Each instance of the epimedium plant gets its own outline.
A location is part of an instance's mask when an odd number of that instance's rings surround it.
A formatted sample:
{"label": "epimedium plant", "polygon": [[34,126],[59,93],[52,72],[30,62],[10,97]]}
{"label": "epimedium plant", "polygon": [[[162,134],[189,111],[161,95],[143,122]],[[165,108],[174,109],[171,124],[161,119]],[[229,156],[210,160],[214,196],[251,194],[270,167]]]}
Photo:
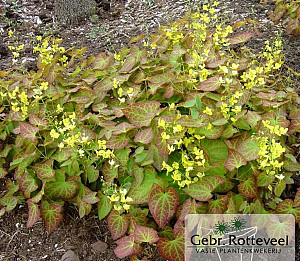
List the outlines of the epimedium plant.
{"label": "epimedium plant", "polygon": [[[244,47],[232,48],[247,41],[255,35],[250,32],[236,33],[243,22],[231,26],[218,22],[214,7],[218,2],[202,5],[201,12],[191,13],[167,27],[161,27],[142,48],[133,45],[114,54],[104,53],[84,59],[85,48],[74,50],[61,48],[59,39],[37,37],[37,43],[33,50],[39,54],[37,71],[0,71],[1,122],[0,135],[2,149],[0,153],[0,177],[6,180],[6,190],[0,197],[1,215],[14,209],[18,203],[26,203],[28,207],[27,228],[32,226],[42,217],[48,232],[55,231],[62,219],[63,206],[68,202],[77,206],[80,218],[95,210],[101,220],[106,218],[111,234],[117,245],[114,253],[120,258],[130,256],[131,260],[140,260],[143,249],[147,244],[157,244],[159,253],[167,260],[184,260],[184,216],[191,213],[288,213],[295,214],[296,222],[300,221],[300,192],[292,199],[281,198],[283,192],[293,181],[293,177],[300,168],[294,155],[293,146],[300,128],[298,103],[300,99],[294,89],[286,86],[286,80],[282,72],[282,46],[280,40],[266,41],[264,50],[256,54]],[[132,39],[131,43],[144,40],[141,35]]]}
{"label": "epimedium plant", "polygon": [[[288,34],[292,34],[296,36],[300,36],[300,6],[299,1],[289,0],[288,1],[284,0],[277,0],[275,1],[274,1],[276,6],[274,10],[270,15],[271,19],[277,24],[281,21],[286,25],[286,31]],[[265,4],[268,2],[264,0]]]}

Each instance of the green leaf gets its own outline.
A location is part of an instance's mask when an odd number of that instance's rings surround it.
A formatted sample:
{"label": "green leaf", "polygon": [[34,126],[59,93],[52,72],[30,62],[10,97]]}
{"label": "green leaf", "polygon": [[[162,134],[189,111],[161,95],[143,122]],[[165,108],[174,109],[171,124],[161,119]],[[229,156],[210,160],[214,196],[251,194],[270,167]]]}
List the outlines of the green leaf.
{"label": "green leaf", "polygon": [[298,207],[294,207],[293,204],[293,200],[289,199],[287,199],[282,201],[277,205],[276,209],[276,213],[281,214],[293,214],[295,216],[296,222],[299,222],[300,220],[300,208]]}
{"label": "green leaf", "polygon": [[195,183],[192,183],[190,186],[183,189],[188,195],[197,200],[202,201],[206,201],[212,197],[213,196],[211,193],[214,189],[212,185],[210,183],[206,182],[199,181]]}
{"label": "green leaf", "polygon": [[237,151],[232,149],[228,149],[228,157],[225,163],[226,168],[230,171],[234,170],[236,168],[238,169],[240,167],[247,164],[247,162],[243,155],[238,152]]}
{"label": "green leaf", "polygon": [[134,235],[129,235],[131,236],[125,236],[122,238],[116,241],[117,246],[114,250],[115,255],[119,258],[121,259],[133,254],[140,254],[142,250],[139,244],[137,244],[134,242],[135,238]]}
{"label": "green leaf", "polygon": [[241,194],[249,198],[258,198],[258,191],[255,176],[250,176],[249,178],[238,185],[238,189]]}
{"label": "green leaf", "polygon": [[215,193],[225,193],[231,190],[235,185],[235,184],[228,179],[226,179],[226,181],[222,184],[216,187],[214,190]]}
{"label": "green leaf", "polygon": [[250,161],[255,160],[259,158],[259,154],[258,153],[260,149],[258,140],[254,138],[248,138],[240,145],[237,151],[248,161]]}
{"label": "green leaf", "polygon": [[245,33],[238,34],[230,38],[229,41],[230,44],[238,44],[247,42],[253,35],[253,33],[249,32],[243,32]]}
{"label": "green leaf", "polygon": [[62,213],[61,215],[62,209],[62,205],[57,204],[53,204],[51,205],[46,201],[42,201],[41,212],[41,216],[45,224],[46,230],[49,232],[47,233],[51,233],[58,227],[62,220]]}
{"label": "green leaf", "polygon": [[36,134],[39,130],[38,128],[33,126],[30,124],[25,123],[20,121],[19,126],[20,133],[23,138],[27,138],[31,140],[33,143],[36,139]]}
{"label": "green leaf", "polygon": [[197,95],[196,98],[196,105],[197,109],[201,109],[202,105],[201,99],[199,95]]}
{"label": "green leaf", "polygon": [[118,168],[115,167],[110,165],[108,161],[104,162],[104,163],[102,167],[102,174],[106,182],[113,183],[114,179],[118,177]]}
{"label": "green leaf", "polygon": [[227,159],[228,155],[228,148],[225,142],[221,140],[216,140],[205,139],[201,140],[201,147],[202,145],[205,152],[206,152],[209,157],[211,162],[210,163],[212,164],[217,161],[224,161]]}
{"label": "green leaf", "polygon": [[152,215],[156,222],[159,226],[161,228],[163,228],[170,219],[171,219],[175,212],[179,201],[179,197],[175,189],[171,187],[166,189],[164,192],[164,190],[161,186],[157,184],[153,184],[149,199],[149,208]]}
{"label": "green leaf", "polygon": [[67,200],[71,199],[76,195],[78,187],[78,185],[74,180],[68,181],[60,180],[62,181],[47,182],[45,186],[45,195],[50,198],[53,199],[60,199]]}
{"label": "green leaf", "polygon": [[89,182],[91,183],[97,181],[99,177],[99,170],[95,169],[95,167],[93,166],[89,166],[86,168],[86,172]]}
{"label": "green leaf", "polygon": [[38,189],[38,186],[35,179],[26,171],[24,171],[24,173],[20,176],[19,181],[19,185],[20,189],[23,193],[26,198],[30,198],[30,194],[37,189]]}
{"label": "green leaf", "polygon": [[253,127],[255,127],[257,124],[261,119],[262,118],[257,112],[253,111],[248,111],[247,114],[247,122]]}
{"label": "green leaf", "polygon": [[149,149],[149,150],[153,152],[153,166],[160,172],[161,172],[164,160],[166,163],[168,160],[168,156],[166,155],[160,154],[160,153],[157,147],[153,145],[151,145]]}
{"label": "green leaf", "polygon": [[268,186],[270,184],[274,181],[275,177],[273,175],[269,175],[265,172],[261,172],[257,178],[257,186],[262,187]]}
{"label": "green leaf", "polygon": [[219,79],[220,76],[218,75],[211,77],[197,85],[196,87],[201,90],[204,91],[211,92],[217,90],[221,85]]}
{"label": "green leaf", "polygon": [[28,228],[32,227],[38,220],[40,216],[40,211],[38,205],[34,203],[30,200],[27,201],[28,207],[28,218],[26,226]]}
{"label": "green leaf", "polygon": [[153,118],[159,111],[160,103],[155,101],[148,101],[146,102],[140,102],[133,104],[122,110],[126,117],[130,122],[131,123],[138,127],[149,126]]}
{"label": "green leaf", "polygon": [[91,192],[89,193],[85,196],[82,198],[82,202],[83,201],[88,204],[94,204],[100,201],[100,200],[97,196],[97,192]]}
{"label": "green leaf", "polygon": [[300,166],[299,162],[294,162],[289,159],[285,159],[287,160],[284,160],[284,164],[283,165],[284,169],[286,169],[288,171],[300,171]]}
{"label": "green leaf", "polygon": [[123,214],[119,214],[119,212],[115,210],[113,210],[109,215],[107,218],[108,226],[113,239],[115,240],[124,236],[127,231],[128,227],[128,220],[127,216]]}
{"label": "green leaf", "polygon": [[111,78],[107,78],[95,84],[94,88],[93,89],[94,92],[97,93],[108,91],[112,89],[113,87],[113,80]]}
{"label": "green leaf", "polygon": [[62,162],[63,162],[69,159],[71,155],[72,151],[70,148],[63,148],[58,150],[54,153],[56,154],[53,154],[52,159],[53,159],[61,163]]}
{"label": "green leaf", "polygon": [[274,191],[275,195],[278,197],[280,197],[282,193],[286,187],[286,182],[283,180],[281,180],[277,183],[276,184]]}
{"label": "green leaf", "polygon": [[184,254],[185,244],[184,237],[184,233],[179,233],[174,240],[170,240],[165,238],[160,239],[158,242],[158,250],[162,257],[170,261],[180,261],[184,260]]}
{"label": "green leaf", "polygon": [[224,126],[223,125],[219,126],[212,125],[211,129],[208,130],[206,125],[197,129],[196,134],[203,135],[207,138],[210,139],[218,139],[223,133]]}
{"label": "green leaf", "polygon": [[119,71],[120,72],[130,72],[130,70],[132,70],[137,62],[137,57],[133,55],[129,55],[125,60],[122,67]]}
{"label": "green leaf", "polygon": [[53,160],[49,160],[35,165],[32,167],[38,177],[42,180],[46,180],[54,177],[55,176],[55,172],[53,168]]}
{"label": "green leaf", "polygon": [[293,238],[295,236],[295,232],[294,228],[295,224],[295,221],[293,216],[285,216],[284,219],[280,218],[269,218],[268,222],[266,224],[266,230],[269,238],[276,238],[277,240],[281,238],[286,238],[284,237],[289,236],[289,238]]}
{"label": "green leaf", "polygon": [[183,106],[186,108],[190,108],[194,106],[196,104],[196,100],[195,99],[191,99],[191,100],[186,101]]}
{"label": "green leaf", "polygon": [[8,173],[4,168],[0,167],[0,178],[4,178]]}
{"label": "green leaf", "polygon": [[152,168],[148,167],[144,168],[144,179],[142,183],[140,184],[136,181],[133,182],[127,195],[133,199],[132,204],[139,204],[148,203],[151,190],[153,183],[163,184],[161,180],[157,178],[156,171]]}
{"label": "green leaf", "polygon": [[207,175],[202,178],[203,183],[204,182],[206,182],[212,185],[213,189],[214,189],[218,186],[222,184],[226,181],[226,178],[219,176],[207,176]]}
{"label": "green leaf", "polygon": [[174,240],[175,239],[174,234],[174,232],[172,228],[168,226],[165,226],[163,231],[158,232],[158,235],[162,238],[166,238],[170,240]]}
{"label": "green leaf", "polygon": [[212,123],[212,125],[219,126],[224,125],[228,123],[228,120],[225,118],[219,118],[221,119],[214,120]]}
{"label": "green leaf", "polygon": [[0,200],[0,205],[5,206],[6,212],[10,211],[16,207],[17,203],[18,202],[17,197],[13,196],[7,196],[7,195],[3,197]]}
{"label": "green leaf", "polygon": [[109,200],[107,196],[101,193],[99,193],[98,196],[100,200],[97,205],[98,209],[98,216],[100,220],[101,220],[107,216],[111,210],[112,209],[112,205],[110,200]]}
{"label": "green leaf", "polygon": [[131,152],[131,149],[127,147],[128,148],[125,148],[118,150],[114,152],[117,163],[119,164],[121,168],[125,168],[127,165],[129,160],[129,156]]}
{"label": "green leaf", "polygon": [[223,133],[221,137],[225,139],[227,139],[231,138],[234,134],[238,132],[238,130],[231,125],[230,125],[228,126],[227,126]]}
{"label": "green leaf", "polygon": [[110,139],[106,141],[106,147],[110,149],[114,149],[119,150],[126,147],[127,146],[129,142],[129,137],[125,134],[127,133],[122,133],[122,134],[110,136],[112,137]]}
{"label": "green leaf", "polygon": [[8,154],[11,150],[12,149],[12,145],[10,144],[6,144],[4,148],[0,153],[0,159],[1,157],[6,158]]}
{"label": "green leaf", "polygon": [[156,243],[159,239],[157,232],[157,231],[152,228],[147,227],[136,224],[134,232],[135,242],[138,243],[147,243],[151,244]]}
{"label": "green leaf", "polygon": [[112,56],[109,56],[107,57],[105,52],[103,52],[101,53],[96,56],[92,66],[94,70],[95,69],[103,70],[105,69],[110,65],[113,59],[112,60]]}
{"label": "green leaf", "polygon": [[139,165],[134,165],[132,170],[132,174],[134,177],[137,184],[141,185],[144,179],[144,169],[138,166]]}
{"label": "green leaf", "polygon": [[195,108],[191,108],[191,115],[194,120],[196,120],[199,116],[199,110],[198,112]]}
{"label": "green leaf", "polygon": [[134,139],[134,142],[139,142],[145,144],[146,144],[150,143],[153,139],[154,136],[152,128],[149,128],[145,129],[137,133]]}
{"label": "green leaf", "polygon": [[35,125],[39,125],[45,127],[47,127],[48,126],[47,121],[45,121],[41,119],[37,116],[33,113],[35,112],[31,112],[29,116],[29,120],[31,124]]}
{"label": "green leaf", "polygon": [[208,213],[213,214],[223,214],[227,208],[227,205],[228,197],[224,195],[220,195],[216,200],[209,200],[208,211]]}

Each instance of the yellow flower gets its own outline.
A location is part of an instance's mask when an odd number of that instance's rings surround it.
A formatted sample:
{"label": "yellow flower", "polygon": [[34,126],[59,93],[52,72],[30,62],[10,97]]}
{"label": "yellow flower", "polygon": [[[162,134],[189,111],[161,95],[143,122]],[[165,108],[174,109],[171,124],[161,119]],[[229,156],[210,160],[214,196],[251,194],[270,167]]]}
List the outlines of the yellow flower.
{"label": "yellow flower", "polygon": [[212,124],[210,123],[209,122],[206,128],[208,130],[210,130],[212,128]]}
{"label": "yellow flower", "polygon": [[181,125],[177,124],[177,125],[173,127],[173,133],[175,133],[180,132],[184,130],[184,127]]}
{"label": "yellow flower", "polygon": [[41,89],[43,90],[47,90],[48,86],[48,82],[42,82],[41,85]]}
{"label": "yellow flower", "polygon": [[208,6],[207,5],[203,5],[203,8],[201,8],[205,11],[208,11]]}
{"label": "yellow flower", "polygon": [[119,88],[117,92],[119,97],[121,97],[123,92],[123,89],[121,88]]}
{"label": "yellow flower", "polygon": [[174,151],[175,151],[175,149],[173,145],[168,144],[167,146],[169,151],[169,155],[170,154]]}
{"label": "yellow flower", "polygon": [[177,162],[173,162],[172,165],[173,168],[175,169],[179,169],[179,163]]}
{"label": "yellow flower", "polygon": [[171,177],[172,177],[174,181],[180,181],[181,179],[181,173],[177,170],[176,170],[172,173]]}
{"label": "yellow flower", "polygon": [[152,43],[151,45],[150,43],[150,47],[153,49],[157,48],[157,44],[156,43]]}
{"label": "yellow flower", "polygon": [[206,109],[202,112],[208,115],[212,115],[212,109],[208,107],[206,107]]}
{"label": "yellow flower", "polygon": [[24,105],[29,105],[28,99],[26,93],[23,91],[19,96],[20,99],[22,103],[26,104]]}
{"label": "yellow flower", "polygon": [[14,58],[18,58],[19,57],[19,53],[17,52],[12,52],[12,53],[14,57]]}
{"label": "yellow flower", "polygon": [[114,57],[115,59],[119,61],[121,60],[121,55],[116,53],[115,52]]}
{"label": "yellow flower", "polygon": [[36,36],[36,40],[39,41],[43,40],[42,39],[42,37],[40,36]]}
{"label": "yellow flower", "polygon": [[106,142],[105,140],[98,140],[98,148],[101,149],[106,149],[106,144],[105,146]]}
{"label": "yellow flower", "polygon": [[13,31],[11,30],[9,30],[8,33],[9,38],[11,38],[13,34]]}
{"label": "yellow flower", "polygon": [[24,48],[24,44],[19,45],[17,48],[16,46],[16,50],[22,50]]}
{"label": "yellow flower", "polygon": [[162,132],[161,135],[162,139],[165,140],[170,139],[170,134],[169,136],[166,132]]}
{"label": "yellow flower", "polygon": [[52,129],[50,132],[50,136],[54,139],[56,139],[61,135],[57,132],[56,131],[56,130]]}
{"label": "yellow flower", "polygon": [[158,119],[158,127],[162,127],[164,130],[166,127],[166,122],[162,119]]}
{"label": "yellow flower", "polygon": [[235,106],[232,110],[235,114],[239,114],[237,113],[241,112],[241,106]]}
{"label": "yellow flower", "polygon": [[116,78],[114,78],[113,81],[113,87],[116,88],[119,86],[118,83],[118,82]]}
{"label": "yellow flower", "polygon": [[63,109],[60,104],[57,104],[57,107],[56,112],[59,113],[63,111]]}
{"label": "yellow flower", "polygon": [[127,212],[130,208],[130,205],[125,203],[124,205],[123,203],[123,207]]}
{"label": "yellow flower", "polygon": [[112,196],[108,197],[112,203],[113,202],[119,201],[120,198],[118,194],[114,193]]}

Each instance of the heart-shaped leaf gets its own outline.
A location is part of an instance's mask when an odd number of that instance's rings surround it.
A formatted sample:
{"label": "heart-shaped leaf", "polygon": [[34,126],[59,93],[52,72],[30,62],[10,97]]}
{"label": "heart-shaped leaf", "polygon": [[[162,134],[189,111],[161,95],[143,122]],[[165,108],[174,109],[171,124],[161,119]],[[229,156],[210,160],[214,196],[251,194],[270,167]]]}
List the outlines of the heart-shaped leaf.
{"label": "heart-shaped leaf", "polygon": [[179,197],[175,189],[171,187],[166,189],[164,192],[164,190],[161,186],[157,184],[153,184],[149,199],[149,208],[152,215],[156,222],[159,226],[161,228],[163,228],[170,219],[171,219],[175,212],[179,201]]}

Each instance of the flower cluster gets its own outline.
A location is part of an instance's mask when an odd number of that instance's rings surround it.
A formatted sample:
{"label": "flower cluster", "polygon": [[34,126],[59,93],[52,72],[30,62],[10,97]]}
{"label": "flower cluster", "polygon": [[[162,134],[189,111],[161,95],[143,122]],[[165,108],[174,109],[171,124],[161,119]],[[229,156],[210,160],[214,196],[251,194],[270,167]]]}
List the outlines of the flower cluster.
{"label": "flower cluster", "polygon": [[133,200],[131,197],[127,196],[128,190],[125,188],[120,187],[118,188],[116,184],[105,182],[103,179],[103,188],[102,190],[105,195],[107,195],[108,200],[109,199],[115,210],[121,211],[124,210],[128,211],[130,208],[130,204],[127,204],[133,201]]}
{"label": "flower cluster", "polygon": [[[228,98],[224,96],[221,98],[222,102],[220,108],[222,113],[225,118],[229,119],[233,122],[235,122],[237,120],[233,117],[236,116],[242,110],[242,106],[240,105],[238,105],[241,97],[243,96],[243,93],[237,91],[231,95],[230,98]],[[226,100],[227,98],[227,102]]]}
{"label": "flower cluster", "polygon": [[[205,166],[205,162],[204,154],[203,150],[199,149],[199,141],[206,137],[195,134],[196,128],[186,128],[179,124],[176,124],[176,121],[173,122],[174,124],[167,122],[160,118],[157,125],[164,130],[161,134],[163,140],[167,140],[171,138],[170,134],[177,135],[177,137],[183,137],[174,140],[173,144],[168,144],[169,154],[175,151],[179,152],[181,154],[181,158],[179,162],[174,162],[170,165],[164,161],[162,168],[167,171],[167,176],[170,172],[173,181],[177,183],[180,188],[188,186],[192,183],[196,182],[205,175],[201,171],[201,167]],[[166,131],[168,131],[169,135]]]}
{"label": "flower cluster", "polygon": [[54,59],[54,56],[58,53],[62,55],[59,59],[59,63],[60,62],[62,66],[66,67],[68,63],[68,57],[65,55],[66,51],[64,47],[60,47],[59,45],[62,41],[62,39],[56,38],[52,38],[48,37],[43,40],[41,36],[37,36],[36,39],[38,41],[37,45],[33,47],[33,53],[39,53],[39,56],[41,60],[41,62],[44,66],[52,63]]}
{"label": "flower cluster", "polygon": [[116,91],[117,96],[120,103],[120,104],[125,103],[126,99],[125,97],[128,96],[129,100],[130,99],[133,97],[134,93],[134,89],[131,87],[130,87],[125,90],[123,89],[121,85],[115,77],[113,80],[113,87]]}
{"label": "flower cluster", "polygon": [[260,151],[259,149],[259,158],[256,160],[259,164],[259,169],[264,170],[267,174],[271,175],[275,175],[280,171],[282,166],[283,166],[283,162],[280,160],[285,150],[280,143],[275,141],[275,139],[270,139],[266,137],[260,137],[259,139],[258,137]]}
{"label": "flower cluster", "polygon": [[[12,45],[10,41],[7,42],[8,49],[13,52],[12,53],[13,57],[12,62],[13,65],[17,63],[19,58],[20,58],[20,51],[24,50],[24,44],[19,44],[18,41],[17,37],[15,36],[13,40],[14,40],[14,43]],[[14,32],[11,30],[9,30],[8,33],[9,38],[12,38],[14,36]]]}
{"label": "flower cluster", "polygon": [[[59,121],[57,115],[54,121],[54,125],[50,132],[51,138],[58,141],[58,146],[60,149],[65,148],[72,148],[76,147],[79,156],[82,158],[89,149],[92,142],[89,137],[81,133],[80,129],[77,125],[76,115],[75,112],[69,113],[64,112],[61,119]],[[113,151],[106,149],[106,140],[97,140],[97,148],[94,150],[98,158],[100,156],[104,158],[109,159],[113,157]],[[57,112],[62,112],[63,108],[59,105],[57,105]]]}

